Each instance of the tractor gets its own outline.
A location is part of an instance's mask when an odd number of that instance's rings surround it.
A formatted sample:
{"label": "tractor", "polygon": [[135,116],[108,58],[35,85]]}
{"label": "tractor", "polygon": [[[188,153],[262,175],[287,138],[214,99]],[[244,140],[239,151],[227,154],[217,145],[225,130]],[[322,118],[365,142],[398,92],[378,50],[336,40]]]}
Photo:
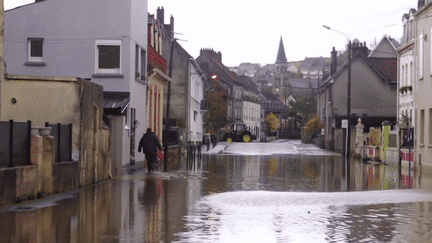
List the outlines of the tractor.
{"label": "tractor", "polygon": [[235,142],[245,142],[247,143],[253,140],[256,140],[256,136],[252,134],[251,133],[250,131],[246,130],[246,128],[245,124],[234,124],[231,129],[226,132],[223,137],[223,141],[227,141],[228,143]]}

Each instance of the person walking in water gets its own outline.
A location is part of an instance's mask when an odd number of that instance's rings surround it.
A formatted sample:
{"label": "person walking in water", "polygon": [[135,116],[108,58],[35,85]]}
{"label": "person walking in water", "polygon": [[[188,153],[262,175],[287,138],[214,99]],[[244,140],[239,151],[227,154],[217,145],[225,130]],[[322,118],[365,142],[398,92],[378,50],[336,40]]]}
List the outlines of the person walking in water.
{"label": "person walking in water", "polygon": [[151,130],[152,129],[148,128],[146,133],[144,134],[139,143],[138,150],[140,153],[142,149],[144,153],[147,163],[148,172],[152,172],[153,170],[153,163],[156,161],[157,157],[157,149],[162,150],[162,148],[158,138],[157,137]]}

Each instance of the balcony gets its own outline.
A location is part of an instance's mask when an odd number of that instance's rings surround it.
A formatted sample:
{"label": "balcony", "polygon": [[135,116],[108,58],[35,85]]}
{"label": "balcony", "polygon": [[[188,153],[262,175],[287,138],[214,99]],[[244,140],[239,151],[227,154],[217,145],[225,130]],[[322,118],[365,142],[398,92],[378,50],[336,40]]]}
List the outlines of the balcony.
{"label": "balcony", "polygon": [[167,63],[165,59],[157,52],[151,44],[148,44],[147,56],[148,64],[151,68],[157,68],[163,72],[163,73],[167,74]]}

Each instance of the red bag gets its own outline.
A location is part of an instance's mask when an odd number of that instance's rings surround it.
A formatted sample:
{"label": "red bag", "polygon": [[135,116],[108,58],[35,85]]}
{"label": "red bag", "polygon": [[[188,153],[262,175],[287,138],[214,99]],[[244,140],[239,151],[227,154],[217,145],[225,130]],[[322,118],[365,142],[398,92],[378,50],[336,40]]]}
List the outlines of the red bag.
{"label": "red bag", "polygon": [[159,160],[164,159],[164,152],[160,150],[157,150],[157,155],[158,159],[161,159]]}

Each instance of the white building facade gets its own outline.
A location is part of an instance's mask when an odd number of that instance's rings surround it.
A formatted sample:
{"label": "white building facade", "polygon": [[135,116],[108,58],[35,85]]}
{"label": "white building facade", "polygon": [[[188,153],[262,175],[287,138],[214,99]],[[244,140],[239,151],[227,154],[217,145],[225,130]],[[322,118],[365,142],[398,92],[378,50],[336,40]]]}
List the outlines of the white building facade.
{"label": "white building facade", "polygon": [[243,108],[242,112],[243,116],[243,122],[248,130],[254,135],[258,138],[256,141],[260,141],[260,135],[261,113],[261,105],[259,101],[259,95],[252,93],[254,92],[246,91],[245,89],[242,104],[243,104]]}
{"label": "white building facade", "polygon": [[188,105],[189,107],[188,112],[189,110],[187,125],[188,136],[187,141],[193,144],[197,144],[203,142],[203,116],[204,110],[202,110],[201,104],[204,97],[204,83],[205,77],[202,71],[196,61],[192,58],[190,58],[189,63],[189,78],[190,76],[189,84]]}
{"label": "white building facade", "polygon": [[407,136],[407,131],[403,129],[409,127],[415,127],[415,93],[413,88],[415,77],[415,54],[414,50],[415,44],[415,19],[414,15],[416,11],[415,9],[410,9],[408,13],[403,15],[403,34],[401,46],[397,49],[398,53],[398,93],[397,97],[398,105],[398,122],[401,132],[397,133],[399,137],[398,141],[401,141],[399,145],[403,164],[407,163],[409,158],[413,158],[414,148],[408,148],[408,143],[403,142],[403,138]]}

